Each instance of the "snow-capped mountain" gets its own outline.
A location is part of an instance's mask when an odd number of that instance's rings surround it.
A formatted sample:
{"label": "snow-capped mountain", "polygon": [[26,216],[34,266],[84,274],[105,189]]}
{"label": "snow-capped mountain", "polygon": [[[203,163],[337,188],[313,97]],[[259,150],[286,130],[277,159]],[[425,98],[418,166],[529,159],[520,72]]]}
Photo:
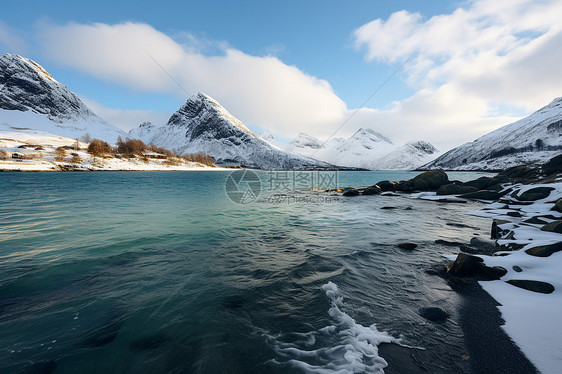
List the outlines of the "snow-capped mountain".
{"label": "snow-capped mountain", "polygon": [[[322,168],[331,167],[326,163],[318,161],[280,149],[257,136],[240,121],[232,115],[216,101],[202,92],[189,98],[185,104],[176,112],[172,115],[166,125],[156,128],[154,135],[144,141],[169,149],[176,149],[180,154],[202,152],[214,157],[218,164],[238,164],[249,167],[268,169],[291,169]],[[150,133],[153,129],[146,127],[144,129],[134,130],[133,134],[143,132]]]}
{"label": "snow-capped mountain", "polygon": [[337,165],[375,170],[414,169],[434,158],[438,150],[429,143],[421,141],[409,143],[403,146],[395,146],[391,140],[381,134],[370,129],[360,129],[349,138],[336,138],[323,142],[307,134],[301,133],[293,140],[285,146],[287,150]]}
{"label": "snow-capped mountain", "polygon": [[18,55],[6,54],[0,58],[0,123],[17,128],[29,128],[62,135],[73,138],[78,138],[88,134],[92,137],[114,142],[119,135],[123,136],[127,135],[123,131],[105,121],[94,113],[73,93],[66,87],[54,79],[42,66],[27,58]]}
{"label": "snow-capped mountain", "polygon": [[141,123],[138,127],[131,129],[128,133],[128,138],[139,139],[148,142],[153,138],[159,126],[155,126],[152,122],[146,121]]}
{"label": "snow-capped mountain", "polygon": [[551,103],[519,121],[509,124],[487,134],[473,141],[452,149],[435,160],[422,167],[424,169],[481,170],[499,170],[522,164],[534,165],[541,164],[562,153],[562,96],[552,101]]}

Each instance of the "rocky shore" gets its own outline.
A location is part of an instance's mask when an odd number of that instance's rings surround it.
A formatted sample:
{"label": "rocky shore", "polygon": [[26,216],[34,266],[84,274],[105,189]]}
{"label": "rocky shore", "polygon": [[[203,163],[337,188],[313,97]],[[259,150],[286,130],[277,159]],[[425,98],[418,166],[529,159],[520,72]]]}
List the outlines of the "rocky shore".
{"label": "rocky shore", "polygon": [[[451,252],[444,262],[437,264],[426,272],[444,278],[453,290],[459,293],[464,301],[460,307],[459,313],[469,354],[468,358],[472,372],[516,373],[558,373],[562,358],[559,350],[562,331],[557,320],[562,310],[562,255],[558,254],[562,249],[562,154],[538,168],[518,166],[507,169],[492,177],[482,177],[468,182],[450,181],[446,173],[438,170],[424,172],[411,180],[397,181],[381,181],[371,186],[358,188],[348,187],[340,191],[343,196],[406,194],[411,198],[435,201],[441,203],[465,203],[471,199],[487,204],[481,209],[470,214],[490,218],[490,240],[474,236],[469,243],[445,242],[441,240],[435,244],[450,246]],[[389,365],[388,372],[400,372],[400,368],[408,368],[408,372],[423,372],[406,347],[381,347],[381,353],[387,354]],[[419,309],[420,316],[436,323],[443,323],[449,315],[437,306]],[[415,249],[416,243],[398,243],[401,249]]]}

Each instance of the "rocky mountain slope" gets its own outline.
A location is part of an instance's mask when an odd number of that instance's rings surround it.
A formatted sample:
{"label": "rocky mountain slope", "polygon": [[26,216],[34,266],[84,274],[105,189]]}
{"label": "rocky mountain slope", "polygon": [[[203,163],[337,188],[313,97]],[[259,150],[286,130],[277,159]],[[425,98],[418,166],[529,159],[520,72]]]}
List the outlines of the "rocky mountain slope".
{"label": "rocky mountain slope", "polygon": [[232,115],[216,101],[202,93],[190,97],[187,101],[177,112],[172,115],[166,125],[153,129],[149,125],[145,125],[131,133],[138,135],[144,134],[144,141],[169,149],[174,149],[181,154],[203,152],[215,158],[217,164],[239,164],[243,166],[264,169],[294,169],[325,168],[332,167],[329,164],[298,155],[276,147],[260,138],[251,131],[240,121]]}
{"label": "rocky mountain slope", "polygon": [[435,160],[422,167],[424,169],[477,170],[500,170],[520,164],[535,165],[542,164],[551,158],[562,153],[562,97],[554,100],[546,106],[533,113],[529,116],[511,124],[504,126],[473,141],[454,148]]}
{"label": "rocky mountain slope", "polygon": [[90,110],[78,97],[62,84],[54,79],[42,66],[27,58],[18,55],[6,54],[0,58],[0,123],[19,129],[28,128],[62,135],[73,138],[83,137],[85,134],[114,143],[117,137],[126,135],[123,131],[105,121]]}

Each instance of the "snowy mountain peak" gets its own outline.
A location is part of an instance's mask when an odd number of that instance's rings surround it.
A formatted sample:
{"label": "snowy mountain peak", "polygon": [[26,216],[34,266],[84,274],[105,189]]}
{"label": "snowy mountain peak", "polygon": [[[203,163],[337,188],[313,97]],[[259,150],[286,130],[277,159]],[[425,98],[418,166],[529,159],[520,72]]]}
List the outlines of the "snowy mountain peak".
{"label": "snowy mountain peak", "polygon": [[81,100],[63,85],[57,81],[39,64],[29,59],[18,55],[6,54],[0,58],[0,108],[8,110],[31,111],[41,114],[47,114],[50,120],[61,123],[70,120],[81,118],[95,117],[95,115]]}
{"label": "snowy mountain peak", "polygon": [[198,94],[191,96],[179,110],[171,116],[168,122],[169,125],[186,125],[202,115],[207,118],[216,117],[221,119],[221,123],[241,130],[253,136],[255,136],[243,123],[231,114],[215,100],[204,93],[200,92]]}
{"label": "snowy mountain peak", "polygon": [[45,131],[74,138],[88,135],[113,142],[120,135],[126,135],[121,130],[106,122],[91,111],[78,97],[62,84],[57,81],[40,65],[30,59],[18,55],[6,54],[0,58],[0,116],[4,123],[10,126],[21,127],[25,125],[32,129]]}
{"label": "snowy mountain peak", "polygon": [[439,152],[439,150],[430,143],[426,141],[412,141],[414,142],[409,142],[405,145],[412,147],[416,149],[423,154],[431,155],[435,154]]}
{"label": "snowy mountain peak", "polygon": [[171,116],[167,124],[158,128],[150,141],[156,145],[170,149],[175,149],[181,154],[203,152],[215,158],[217,164],[240,164],[248,167],[282,169],[325,168],[331,165],[288,152],[279,148],[255,135],[240,121],[232,115],[216,101],[203,93],[200,93],[189,98],[185,104],[175,113]]}
{"label": "snowy mountain peak", "polygon": [[297,148],[303,148],[320,149],[322,146],[322,142],[316,138],[303,132],[299,132],[299,134],[289,143],[290,147]]}
{"label": "snowy mountain peak", "polygon": [[394,144],[393,143],[390,139],[375,131],[371,129],[360,128],[360,129],[355,132],[351,137],[351,139],[364,140],[368,140],[374,142],[385,142],[390,144]]}

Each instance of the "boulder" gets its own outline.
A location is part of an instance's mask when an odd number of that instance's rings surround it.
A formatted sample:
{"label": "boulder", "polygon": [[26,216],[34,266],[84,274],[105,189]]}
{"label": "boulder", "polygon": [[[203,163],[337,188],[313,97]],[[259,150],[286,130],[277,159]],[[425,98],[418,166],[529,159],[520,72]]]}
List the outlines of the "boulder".
{"label": "boulder", "polygon": [[554,253],[561,251],[562,251],[562,242],[559,242],[554,244],[530,248],[525,251],[527,254],[539,257],[548,257]]}
{"label": "boulder", "polygon": [[512,267],[514,271],[518,272],[522,272],[523,271],[521,267],[517,265],[513,265]]}
{"label": "boulder", "polygon": [[402,249],[408,250],[412,250],[416,248],[417,246],[417,244],[413,243],[406,242],[402,243],[399,243],[397,246]]}
{"label": "boulder", "polygon": [[524,165],[516,166],[507,169],[497,174],[503,176],[504,176],[510,179],[526,180],[535,178],[537,174],[536,170]]}
{"label": "boulder", "polygon": [[460,193],[460,186],[451,183],[451,184],[442,185],[437,191],[436,195],[455,195]]}
{"label": "boulder", "polygon": [[506,213],[507,216],[514,217],[519,218],[517,217],[522,217],[522,214],[520,212],[516,211],[510,211]]}
{"label": "boulder", "polygon": [[555,203],[554,207],[551,209],[559,212],[562,212],[562,197],[555,202]]}
{"label": "boulder", "polygon": [[489,181],[489,182],[487,186],[488,188],[492,186],[500,185],[509,183],[511,182],[509,178],[508,177],[504,175],[499,174],[495,176]]}
{"label": "boulder", "polygon": [[517,287],[525,289],[531,291],[539,293],[548,294],[552,293],[555,289],[554,286],[549,283],[540,281],[528,280],[517,280],[513,279],[506,282]]}
{"label": "boulder", "polygon": [[562,155],[558,155],[550,160],[542,166],[543,172],[547,175],[553,174],[562,173]]}
{"label": "boulder", "polygon": [[343,196],[349,197],[352,196],[358,196],[360,194],[358,190],[356,189],[347,189],[343,192]]}
{"label": "boulder", "polygon": [[524,192],[520,195],[515,197],[520,201],[534,201],[538,200],[543,199],[549,196],[551,191],[555,189],[551,187],[536,187],[528,190]]}
{"label": "boulder", "polygon": [[412,191],[414,190],[413,186],[412,181],[406,180],[402,180],[404,181],[401,181],[394,183],[394,187],[395,191],[408,192]]}
{"label": "boulder", "polygon": [[485,190],[481,190],[481,191],[472,192],[470,193],[462,194],[461,197],[474,200],[488,200],[492,201],[494,200],[498,200],[502,195],[496,191]]}
{"label": "boulder", "polygon": [[382,192],[384,192],[391,191],[389,192],[395,191],[393,182],[387,181],[381,181],[376,184],[380,188]]}
{"label": "boulder", "polygon": [[362,195],[374,195],[379,194],[381,193],[381,189],[379,186],[375,185],[368,187],[363,190]]}
{"label": "boulder", "polygon": [[411,180],[412,188],[416,190],[429,191],[433,191],[438,189],[449,182],[447,174],[441,170],[431,170],[418,175],[413,179]]}
{"label": "boulder", "polygon": [[448,317],[449,316],[447,312],[446,313],[443,309],[436,307],[422,307],[424,308],[419,308],[418,313],[423,317],[433,322],[438,322],[436,323],[444,322]]}
{"label": "boulder", "polygon": [[464,186],[474,187],[478,190],[485,189],[486,187],[490,182],[492,178],[488,177],[481,177],[477,179],[463,183]]}
{"label": "boulder", "polygon": [[454,262],[449,270],[449,274],[457,276],[466,276],[473,275],[479,272],[483,264],[483,259],[479,257],[466,254],[467,253],[460,253]]}
{"label": "boulder", "polygon": [[551,232],[562,233],[562,221],[556,221],[549,223],[541,227],[541,231],[546,231]]}

